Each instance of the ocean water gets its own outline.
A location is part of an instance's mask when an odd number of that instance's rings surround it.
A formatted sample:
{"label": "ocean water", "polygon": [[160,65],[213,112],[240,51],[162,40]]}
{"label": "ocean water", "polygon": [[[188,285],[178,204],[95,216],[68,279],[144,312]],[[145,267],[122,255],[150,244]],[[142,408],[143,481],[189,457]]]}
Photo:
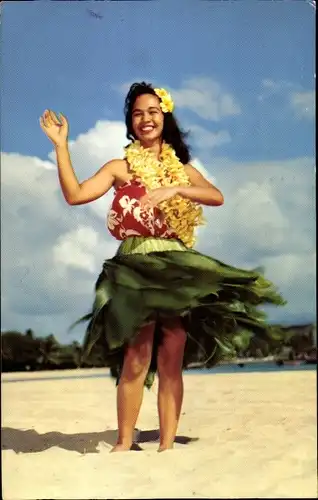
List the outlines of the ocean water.
{"label": "ocean water", "polygon": [[[220,365],[213,368],[205,369],[192,369],[183,371],[185,376],[198,375],[228,374],[235,373],[239,374],[244,373],[256,373],[296,371],[317,371],[317,366],[303,363],[292,365],[277,366],[276,364],[271,362],[249,363],[247,362],[244,367],[240,367],[236,364]],[[57,371],[57,375],[55,377],[54,375],[45,377],[29,378],[23,377],[22,372],[20,378],[9,379],[2,379],[2,383],[27,382],[36,382],[48,380],[84,379],[85,378],[107,378],[111,376],[106,373],[91,374],[89,373],[86,374],[82,372],[77,374],[75,369],[74,371],[74,375],[67,375],[63,376],[60,371]]]}
{"label": "ocean water", "polygon": [[184,373],[195,374],[201,373],[204,374],[217,374],[244,373],[248,372],[251,373],[256,373],[275,372],[294,371],[315,370],[317,369],[316,365],[312,365],[303,363],[293,365],[289,365],[279,366],[272,362],[268,362],[250,363],[247,362],[242,368],[236,364],[221,365],[214,367],[216,368],[196,370],[198,369],[189,370]]}

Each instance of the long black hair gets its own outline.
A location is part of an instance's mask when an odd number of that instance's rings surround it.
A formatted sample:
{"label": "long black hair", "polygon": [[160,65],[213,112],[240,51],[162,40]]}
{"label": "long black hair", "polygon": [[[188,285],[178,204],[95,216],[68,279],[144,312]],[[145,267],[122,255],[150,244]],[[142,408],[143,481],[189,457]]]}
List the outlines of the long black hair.
{"label": "long black hair", "polygon": [[[184,164],[188,164],[191,158],[190,151],[190,147],[186,144],[186,139],[189,133],[182,130],[173,114],[168,112],[164,114],[163,139],[167,144],[171,145],[180,161]],[[127,129],[126,137],[132,141],[136,139],[132,125],[132,113],[134,104],[136,100],[140,95],[149,94],[156,95],[153,86],[144,82],[132,84],[126,97],[124,110],[125,116],[125,121]]]}

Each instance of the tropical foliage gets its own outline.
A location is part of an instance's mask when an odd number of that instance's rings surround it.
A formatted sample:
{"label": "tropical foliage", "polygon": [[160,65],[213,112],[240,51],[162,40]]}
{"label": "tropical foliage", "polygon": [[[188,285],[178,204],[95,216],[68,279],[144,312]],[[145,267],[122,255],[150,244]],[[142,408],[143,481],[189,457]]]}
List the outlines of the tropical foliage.
{"label": "tropical foliage", "polygon": [[[82,345],[75,341],[67,345],[59,343],[53,334],[45,337],[37,336],[29,328],[24,334],[16,331],[8,331],[1,334],[2,340],[1,359],[3,372],[66,369],[70,369],[82,367],[103,367],[102,347],[96,346],[88,361],[81,363]],[[237,337],[237,348],[236,357],[241,359],[248,358],[261,358],[272,355],[277,359],[306,359],[306,355],[313,356],[316,348],[316,326],[311,324],[285,327],[278,325],[273,327],[277,334],[268,342],[257,339],[248,331]],[[233,355],[229,355],[229,360],[233,359]]]}

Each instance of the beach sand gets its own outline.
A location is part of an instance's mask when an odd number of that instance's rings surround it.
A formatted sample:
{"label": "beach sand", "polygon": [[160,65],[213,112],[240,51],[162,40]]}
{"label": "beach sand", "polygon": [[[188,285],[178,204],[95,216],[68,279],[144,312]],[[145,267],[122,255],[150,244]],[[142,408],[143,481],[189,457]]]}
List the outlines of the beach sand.
{"label": "beach sand", "polygon": [[[185,397],[175,450],[157,454],[158,421],[156,405],[157,381],[154,391],[145,390],[144,400],[137,426],[141,430],[137,435],[142,452],[108,453],[116,439],[116,392],[111,378],[61,379],[66,375],[85,373],[100,374],[101,370],[18,374],[2,374],[2,497],[6,500],[42,499],[179,498],[317,498],[317,472],[316,373],[312,371],[224,374],[184,374]],[[6,378],[35,378],[28,382],[5,383]],[[35,380],[47,376],[59,376],[60,380]]]}

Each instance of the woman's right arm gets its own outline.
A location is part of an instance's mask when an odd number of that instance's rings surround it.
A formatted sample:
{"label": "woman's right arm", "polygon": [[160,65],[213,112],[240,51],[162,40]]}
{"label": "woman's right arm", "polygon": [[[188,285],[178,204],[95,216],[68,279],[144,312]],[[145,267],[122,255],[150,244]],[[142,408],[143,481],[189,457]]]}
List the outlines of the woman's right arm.
{"label": "woman's right arm", "polygon": [[122,160],[113,160],[105,164],[95,175],[81,183],[79,183],[74,172],[71,161],[67,143],[55,147],[57,160],[60,185],[66,202],[70,205],[79,205],[88,203],[99,198],[108,192],[113,185],[115,180],[114,171],[121,161]]}
{"label": "woman's right arm", "polygon": [[104,165],[95,175],[81,183],[79,183],[72,166],[68,145],[68,121],[61,113],[59,120],[53,111],[46,110],[40,120],[40,124],[43,131],[52,142],[55,147],[60,185],[66,202],[71,205],[78,205],[88,203],[99,198],[103,195],[108,192],[113,185],[115,180],[114,172],[119,166],[122,160],[113,160]]}

